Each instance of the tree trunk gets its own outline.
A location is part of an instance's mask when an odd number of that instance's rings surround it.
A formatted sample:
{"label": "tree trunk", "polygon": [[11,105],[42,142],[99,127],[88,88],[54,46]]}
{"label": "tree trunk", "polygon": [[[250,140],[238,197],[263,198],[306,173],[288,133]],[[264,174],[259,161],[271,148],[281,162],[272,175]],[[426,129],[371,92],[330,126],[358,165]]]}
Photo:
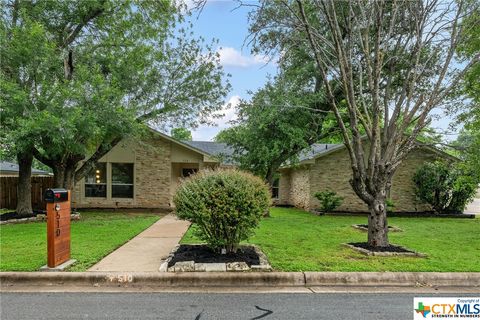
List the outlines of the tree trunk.
{"label": "tree trunk", "polygon": [[19,167],[19,173],[17,189],[17,203],[16,210],[17,214],[29,214],[33,212],[32,208],[31,193],[31,171],[33,159],[33,155],[27,152],[25,153],[17,153],[17,160]]}
{"label": "tree trunk", "polygon": [[265,178],[265,179],[271,189],[273,187],[274,179],[274,175],[275,173],[271,166],[267,172]]}
{"label": "tree trunk", "polygon": [[74,168],[68,165],[64,164],[59,164],[57,165],[56,165],[52,168],[54,173],[54,187],[57,188],[63,188],[68,190],[72,190],[74,183],[74,178],[75,172]]}
{"label": "tree trunk", "polygon": [[[267,172],[265,179],[270,189],[270,194],[272,198],[273,196],[272,191],[274,180],[274,176],[275,172],[273,169],[273,167],[270,167]],[[263,217],[270,217],[270,213],[269,208],[267,208],[263,215]]]}
{"label": "tree trunk", "polygon": [[384,247],[389,246],[388,233],[388,227],[385,197],[379,199],[375,199],[369,207],[370,213],[368,219],[368,245],[375,247]]}
{"label": "tree trunk", "polygon": [[74,185],[75,181],[74,180],[75,172],[75,168],[71,167],[72,166],[67,166],[66,170],[65,168],[64,181],[63,188],[67,189],[68,190],[73,190]]}
{"label": "tree trunk", "polygon": [[52,168],[54,176],[54,188],[63,188],[65,177],[65,166],[62,164],[57,164],[52,167]]}

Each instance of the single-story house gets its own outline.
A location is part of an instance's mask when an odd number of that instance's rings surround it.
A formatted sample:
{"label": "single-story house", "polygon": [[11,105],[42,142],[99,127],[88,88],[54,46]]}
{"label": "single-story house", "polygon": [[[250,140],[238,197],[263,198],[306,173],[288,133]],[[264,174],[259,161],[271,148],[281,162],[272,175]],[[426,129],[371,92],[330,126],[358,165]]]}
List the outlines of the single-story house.
{"label": "single-story house", "polygon": [[201,142],[202,148],[198,148],[194,142],[182,142],[155,130],[151,130],[146,137],[140,140],[129,139],[122,141],[103,157],[99,161],[96,166],[87,176],[76,183],[72,195],[72,206],[76,208],[145,208],[168,209],[173,207],[173,196],[180,179],[205,168],[226,167],[230,165],[221,161],[220,153],[228,149],[226,145],[205,142]]}
{"label": "single-story house", "polygon": [[[126,140],[121,142],[100,160],[95,168],[83,179],[76,183],[72,196],[73,206],[77,208],[156,208],[167,209],[173,207],[173,196],[181,179],[203,168],[230,167],[236,166],[229,158],[233,151],[226,144],[202,141],[178,141],[165,134],[152,130],[147,137],[141,140]],[[352,211],[367,211],[366,206],[354,193],[349,183],[351,172],[349,157],[343,144],[316,144],[300,154],[299,163],[294,166],[284,166],[279,171],[280,177],[273,191],[274,203],[281,205],[291,205],[309,210],[320,207],[318,201],[314,196],[315,192],[330,189],[345,198],[339,210]],[[394,201],[396,211],[423,211],[427,209],[415,200],[412,177],[416,169],[426,161],[448,156],[437,149],[425,147],[413,152],[404,162],[395,175],[390,197]]]}
{"label": "single-story house", "polygon": [[[308,210],[313,210],[320,207],[320,202],[313,196],[317,192],[330,189],[343,198],[343,202],[337,210],[349,212],[368,212],[368,207],[354,192],[349,182],[352,175],[350,159],[345,144],[314,144],[310,149],[303,152],[299,155],[299,163],[294,166],[285,166],[280,169],[280,177],[278,185],[278,195],[277,204],[290,205]],[[417,169],[426,162],[434,161],[440,158],[453,160],[457,159],[431,146],[422,146],[411,152],[396,171],[393,179],[389,197],[393,202],[395,212],[418,212],[432,210],[427,206],[418,202],[414,193],[413,176]]]}
{"label": "single-story house", "polygon": [[[5,177],[11,176],[16,177],[18,177],[19,173],[19,167],[17,163],[10,162],[6,161],[0,161],[0,176]],[[32,176],[53,176],[53,174],[47,171],[38,169],[32,167]]]}

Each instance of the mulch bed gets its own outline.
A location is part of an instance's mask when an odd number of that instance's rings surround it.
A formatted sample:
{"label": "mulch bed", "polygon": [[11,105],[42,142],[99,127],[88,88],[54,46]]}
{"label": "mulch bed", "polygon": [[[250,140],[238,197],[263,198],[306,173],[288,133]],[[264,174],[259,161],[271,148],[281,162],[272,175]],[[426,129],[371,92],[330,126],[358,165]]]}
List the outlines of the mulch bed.
{"label": "mulch bed", "polygon": [[25,214],[21,215],[17,214],[18,213],[14,211],[10,212],[7,212],[0,215],[0,221],[5,221],[15,219],[19,219],[36,217],[39,214],[45,214],[47,213],[43,210],[33,210],[33,213],[29,214]]}
{"label": "mulch bed", "polygon": [[[368,228],[368,224],[357,224],[357,226],[365,228],[369,229]],[[393,229],[393,227],[392,226],[388,226],[389,229]]]}
{"label": "mulch bed", "polygon": [[415,253],[415,252],[404,248],[400,246],[390,245],[386,247],[374,247],[365,242],[358,242],[356,243],[348,243],[348,244],[353,246],[359,248],[365,249],[374,252],[383,252],[402,253]]}
{"label": "mulch bed", "polygon": [[258,255],[255,251],[253,247],[243,246],[238,249],[236,253],[224,254],[220,254],[213,251],[206,245],[180,245],[173,257],[168,264],[169,267],[174,266],[177,262],[188,261],[193,261],[196,263],[222,263],[241,262],[245,262],[248,266],[260,264],[260,260]]}
{"label": "mulch bed", "polygon": [[[358,229],[365,231],[368,231],[368,224],[356,224],[352,226],[355,228]],[[388,228],[389,232],[399,232],[403,231],[403,230],[395,226],[390,226],[389,224]]]}

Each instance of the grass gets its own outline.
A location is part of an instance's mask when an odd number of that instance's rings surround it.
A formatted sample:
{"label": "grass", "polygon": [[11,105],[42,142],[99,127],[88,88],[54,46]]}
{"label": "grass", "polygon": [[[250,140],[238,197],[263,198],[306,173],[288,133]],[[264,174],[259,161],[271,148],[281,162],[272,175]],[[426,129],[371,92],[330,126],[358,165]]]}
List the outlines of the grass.
{"label": "grass", "polygon": [[[70,271],[85,271],[102,258],[129,240],[159,219],[158,215],[150,214],[105,212],[81,212],[81,221],[71,221],[71,257],[78,261],[71,267]],[[46,264],[46,223],[29,223],[27,224],[9,224],[0,226],[0,271],[35,271]]]}
{"label": "grass", "polygon": [[[372,257],[363,255],[341,245],[347,242],[364,242],[367,238],[367,233],[351,228],[352,224],[367,224],[367,217],[355,216],[317,216],[298,209],[286,208],[271,208],[271,218],[263,218],[255,235],[248,242],[260,246],[269,259],[273,268],[280,271],[413,271],[480,272],[480,219],[422,218],[389,218],[389,224],[399,227],[405,231],[389,233],[390,242],[427,254],[428,258],[408,257]],[[182,243],[198,243],[190,229],[184,237]]]}

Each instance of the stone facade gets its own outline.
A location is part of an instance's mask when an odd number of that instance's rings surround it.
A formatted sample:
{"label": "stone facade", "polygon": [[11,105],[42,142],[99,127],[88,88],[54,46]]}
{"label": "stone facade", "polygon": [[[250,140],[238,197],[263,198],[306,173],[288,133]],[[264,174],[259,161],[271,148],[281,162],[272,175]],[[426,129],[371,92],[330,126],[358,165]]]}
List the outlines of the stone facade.
{"label": "stone facade", "polygon": [[336,192],[340,196],[344,198],[344,200],[338,210],[350,212],[367,211],[367,208],[365,204],[354,192],[349,182],[352,175],[350,160],[346,149],[341,149],[324,156],[316,159],[314,164],[312,164],[310,168],[311,180],[311,188],[312,192],[309,196],[310,202],[310,209],[314,209],[319,208],[320,202],[313,196],[317,192],[324,191],[329,189]]}
{"label": "stone facade", "polygon": [[[152,133],[140,141],[123,141],[116,146],[98,162],[106,164],[107,197],[85,197],[85,182],[83,178],[76,184],[72,196],[72,206],[76,208],[142,208],[169,209],[173,207],[173,196],[182,176],[183,169],[189,169],[200,170],[205,167],[212,167],[216,165],[209,157],[208,162],[204,162],[204,155],[160,134]],[[133,163],[134,179],[133,198],[111,198],[111,163]]]}
{"label": "stone facade", "polygon": [[[343,203],[337,210],[348,212],[364,212],[368,211],[367,205],[355,194],[349,182],[352,176],[349,156],[345,147],[318,158],[311,163],[298,168],[282,169],[280,181],[280,203],[292,205],[308,210],[318,209],[321,203],[313,196],[317,192],[330,189],[344,198]],[[410,212],[429,211],[430,207],[418,203],[414,194],[414,185],[412,179],[417,168],[427,161],[432,161],[440,156],[426,148],[412,152],[397,170],[393,180],[390,196],[395,206],[394,211],[399,212]]]}
{"label": "stone facade", "polygon": [[274,204],[277,205],[288,205],[291,203],[290,198],[291,182],[290,169],[286,169],[281,171],[281,177],[279,180],[279,195],[278,199],[274,199]]}
{"label": "stone facade", "polygon": [[310,209],[311,179],[310,181],[310,168],[307,166],[302,166],[292,170],[290,174],[290,183],[291,187],[289,195],[290,200],[290,204],[296,207],[301,208],[308,210]]}
{"label": "stone facade", "polygon": [[149,142],[150,147],[144,147],[136,148],[135,193],[135,206],[148,208],[167,207],[171,207],[171,194],[170,190],[171,180],[171,143],[159,138],[152,138]]}
{"label": "stone facade", "polygon": [[425,204],[420,203],[416,198],[414,192],[415,187],[412,180],[416,170],[426,162],[432,162],[439,158],[439,156],[431,151],[425,149],[413,151],[400,166],[393,177],[392,185],[390,197],[396,207],[394,211],[418,212],[425,211],[432,211],[431,207]]}

